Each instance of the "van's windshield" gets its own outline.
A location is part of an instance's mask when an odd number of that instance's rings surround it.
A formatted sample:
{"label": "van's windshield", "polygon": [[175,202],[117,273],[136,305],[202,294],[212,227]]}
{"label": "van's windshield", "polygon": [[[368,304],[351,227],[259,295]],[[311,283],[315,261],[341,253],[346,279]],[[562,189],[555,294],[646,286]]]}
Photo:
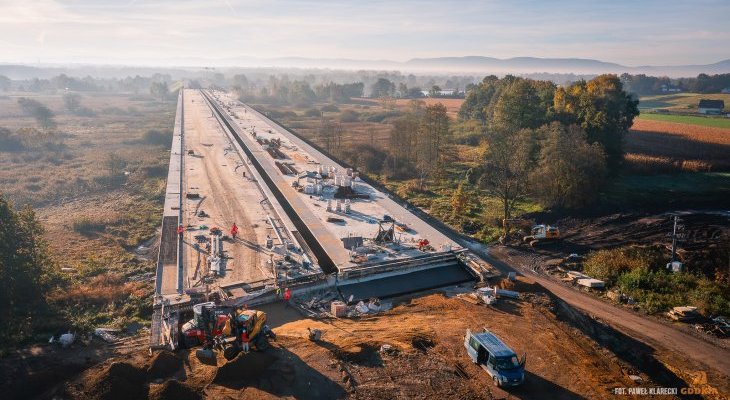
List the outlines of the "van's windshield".
{"label": "van's windshield", "polygon": [[509,357],[497,357],[495,360],[497,370],[509,370],[517,368],[520,366],[519,362],[516,356],[511,356]]}

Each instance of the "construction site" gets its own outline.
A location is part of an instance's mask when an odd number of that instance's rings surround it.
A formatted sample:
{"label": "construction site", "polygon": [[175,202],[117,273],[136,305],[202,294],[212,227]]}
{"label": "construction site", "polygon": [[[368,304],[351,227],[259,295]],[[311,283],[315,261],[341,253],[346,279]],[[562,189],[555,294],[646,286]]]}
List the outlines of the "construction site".
{"label": "construction site", "polygon": [[[642,398],[644,389],[661,390],[662,398],[728,398],[728,337],[715,338],[603,301],[601,281],[570,270],[572,253],[602,246],[582,230],[596,230],[563,220],[560,227],[530,223],[514,246],[486,246],[457,233],[321,149],[224,91],[185,89],[178,95],[154,285],[152,326],[126,338],[94,332],[101,340],[78,337],[82,345],[30,349],[7,362],[6,379],[27,373],[10,397],[18,397],[25,386],[38,385],[40,398],[101,399],[320,398],[389,399],[397,398],[530,399]],[[624,239],[624,229],[646,232],[645,221],[608,228],[613,221],[600,221],[606,231]],[[649,221],[655,242],[664,241],[663,231]],[[44,381],[63,381],[47,389]],[[559,238],[570,238],[564,243],[549,245]]]}
{"label": "construction site", "polygon": [[214,300],[229,306],[255,306],[281,301],[283,296],[341,302],[352,309],[358,303],[468,282],[482,281],[496,272],[485,262],[455,240],[361,177],[358,172],[331,159],[311,145],[225,93],[185,90],[180,93],[172,146],[156,279],[155,307],[150,347],[175,349],[180,345],[179,326],[195,304]]}

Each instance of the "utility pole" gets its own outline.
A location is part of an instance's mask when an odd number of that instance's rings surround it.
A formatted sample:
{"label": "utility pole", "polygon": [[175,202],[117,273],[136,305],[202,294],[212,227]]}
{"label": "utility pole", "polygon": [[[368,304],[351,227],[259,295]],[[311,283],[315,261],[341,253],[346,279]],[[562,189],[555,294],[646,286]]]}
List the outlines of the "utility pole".
{"label": "utility pole", "polygon": [[667,265],[667,269],[673,272],[680,272],[683,267],[682,263],[677,261],[677,241],[681,234],[678,234],[678,230],[682,230],[684,226],[678,225],[679,219],[675,214],[674,219],[672,235],[671,260]]}
{"label": "utility pole", "polygon": [[675,214],[674,218],[673,231],[672,235],[671,262],[675,262],[676,260],[676,254],[677,232],[677,228],[678,218]]}

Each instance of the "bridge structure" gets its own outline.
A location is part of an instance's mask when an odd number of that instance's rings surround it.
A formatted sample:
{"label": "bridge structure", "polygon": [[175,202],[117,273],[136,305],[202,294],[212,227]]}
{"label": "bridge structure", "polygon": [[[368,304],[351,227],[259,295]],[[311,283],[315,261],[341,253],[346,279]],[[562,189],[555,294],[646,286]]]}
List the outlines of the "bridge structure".
{"label": "bridge structure", "polygon": [[[494,273],[494,269],[467,248],[467,243],[457,234],[343,162],[326,153],[315,144],[289,130],[227,92],[184,89],[179,94],[171,151],[156,277],[154,307],[150,343],[151,348],[175,348],[180,315],[212,295],[232,305],[254,306],[277,301],[281,288],[289,288],[295,296],[323,290],[335,291],[344,301],[389,297],[483,279]],[[231,230],[234,222],[239,230],[235,236]]]}

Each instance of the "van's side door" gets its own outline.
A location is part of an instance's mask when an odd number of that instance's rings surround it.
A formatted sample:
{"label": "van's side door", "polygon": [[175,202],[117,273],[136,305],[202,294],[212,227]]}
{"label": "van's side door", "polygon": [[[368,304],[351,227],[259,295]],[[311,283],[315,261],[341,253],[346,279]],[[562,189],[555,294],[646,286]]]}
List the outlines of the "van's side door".
{"label": "van's side door", "polygon": [[475,338],[474,338],[471,333],[468,329],[465,336],[465,340],[464,344],[468,354],[474,363],[478,363],[478,353],[480,345]]}

